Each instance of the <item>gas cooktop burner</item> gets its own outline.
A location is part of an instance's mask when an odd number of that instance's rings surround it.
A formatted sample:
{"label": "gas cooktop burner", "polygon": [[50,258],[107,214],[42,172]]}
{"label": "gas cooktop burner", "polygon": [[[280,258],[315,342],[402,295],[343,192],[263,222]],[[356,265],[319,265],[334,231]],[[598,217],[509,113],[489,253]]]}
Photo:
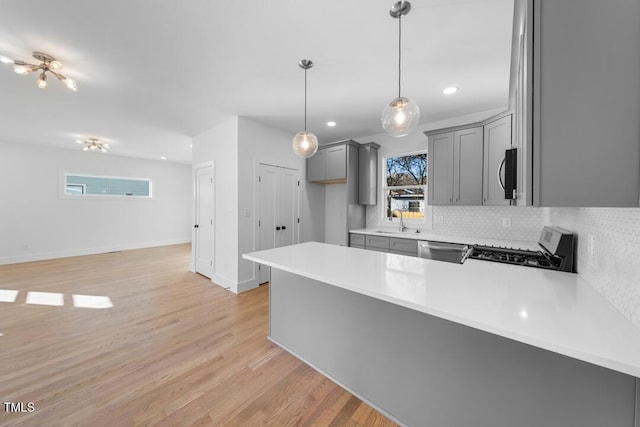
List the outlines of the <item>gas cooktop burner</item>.
{"label": "gas cooktop burner", "polygon": [[475,245],[470,253],[469,258],[474,259],[534,267],[559,270],[562,260],[539,251],[533,251],[518,249]]}

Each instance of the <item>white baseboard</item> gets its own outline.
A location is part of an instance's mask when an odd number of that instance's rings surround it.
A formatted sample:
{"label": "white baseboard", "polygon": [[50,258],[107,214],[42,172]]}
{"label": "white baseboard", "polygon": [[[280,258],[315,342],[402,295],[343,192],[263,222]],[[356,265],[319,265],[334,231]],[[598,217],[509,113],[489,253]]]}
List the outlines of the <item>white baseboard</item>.
{"label": "white baseboard", "polygon": [[90,248],[59,251],[35,253],[0,258],[0,265],[12,264],[45,260],[78,256],[90,255],[118,251],[130,250],[181,244],[191,243],[190,239],[171,239],[162,241],[125,244]]}
{"label": "white baseboard", "polygon": [[231,280],[219,275],[213,274],[211,278],[210,278],[213,283],[236,294],[238,293],[238,284],[235,282]]}
{"label": "white baseboard", "polygon": [[221,276],[215,274],[211,277],[211,281],[215,284],[236,294],[254,289],[258,287],[257,279],[250,279],[246,281],[238,283]]}

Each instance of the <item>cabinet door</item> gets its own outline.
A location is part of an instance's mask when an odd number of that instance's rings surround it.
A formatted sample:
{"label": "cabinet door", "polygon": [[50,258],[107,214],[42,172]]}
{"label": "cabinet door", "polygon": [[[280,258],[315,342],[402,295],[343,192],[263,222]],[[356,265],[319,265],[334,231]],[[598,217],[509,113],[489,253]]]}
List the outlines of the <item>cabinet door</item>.
{"label": "cabinet door", "polygon": [[389,250],[389,237],[366,235],[365,245],[366,249],[376,250],[385,252]]}
{"label": "cabinet door", "polygon": [[306,163],[307,169],[307,181],[312,182],[317,181],[321,181],[324,179],[325,171],[325,162],[326,154],[324,150],[318,150],[312,157],[308,158]]}
{"label": "cabinet door", "polygon": [[454,132],[454,159],[453,182],[453,204],[460,205],[482,205],[483,155],[483,128],[482,126]]}
{"label": "cabinet door", "polygon": [[428,147],[428,201],[429,205],[447,205],[452,204],[453,200],[453,132],[429,136]]}
{"label": "cabinet door", "polygon": [[347,179],[347,145],[342,145],[340,146],[330,147],[325,150],[326,161],[325,168],[325,180],[330,180]]}
{"label": "cabinet door", "polygon": [[484,168],[483,191],[483,205],[509,205],[510,201],[504,197],[504,166],[505,150],[511,148],[512,133],[511,128],[511,114],[502,118],[487,124],[484,127]]}
{"label": "cabinet door", "polygon": [[640,78],[640,2],[636,0],[563,0],[563,1],[534,1],[534,83],[533,169],[534,204],[538,206],[613,207],[638,207],[640,190]]}

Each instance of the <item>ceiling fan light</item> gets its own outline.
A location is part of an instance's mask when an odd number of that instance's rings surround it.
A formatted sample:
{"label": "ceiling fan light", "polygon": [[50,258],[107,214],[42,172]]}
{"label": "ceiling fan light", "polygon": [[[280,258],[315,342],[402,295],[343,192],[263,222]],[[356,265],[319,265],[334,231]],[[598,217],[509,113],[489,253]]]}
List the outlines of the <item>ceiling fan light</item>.
{"label": "ceiling fan light", "polygon": [[30,68],[27,67],[23,65],[15,65],[14,67],[14,71],[18,74],[23,75],[29,74],[27,73],[31,72]]}
{"label": "ceiling fan light", "polygon": [[42,89],[46,89],[47,85],[46,76],[44,72],[42,72],[39,77],[37,81],[37,83],[38,87]]}
{"label": "ceiling fan light", "polygon": [[389,135],[396,137],[406,136],[415,128],[418,123],[420,114],[419,107],[413,100],[405,97],[397,97],[387,104],[383,110],[381,117],[381,122],[384,129]]}
{"label": "ceiling fan light", "polygon": [[295,136],[292,143],[293,149],[296,154],[301,157],[308,158],[312,156],[317,152],[318,146],[318,140],[316,136],[311,132],[305,131],[299,131]]}
{"label": "ceiling fan light", "polygon": [[77,91],[77,85],[76,81],[67,77],[64,79],[64,83],[68,86],[67,87],[73,91]]}
{"label": "ceiling fan light", "polygon": [[89,149],[88,145],[87,147],[86,145],[84,148],[83,146],[83,151],[88,151]]}
{"label": "ceiling fan light", "polygon": [[2,55],[0,55],[0,62],[4,63],[5,64],[12,64],[15,62],[12,59]]}

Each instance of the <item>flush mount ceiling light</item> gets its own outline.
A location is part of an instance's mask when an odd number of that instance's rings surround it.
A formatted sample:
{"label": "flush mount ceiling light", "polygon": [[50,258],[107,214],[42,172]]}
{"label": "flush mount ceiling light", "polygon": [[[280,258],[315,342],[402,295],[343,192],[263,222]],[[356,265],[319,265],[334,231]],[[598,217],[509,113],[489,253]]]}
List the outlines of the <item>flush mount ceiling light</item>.
{"label": "flush mount ceiling light", "polygon": [[457,89],[459,88],[451,86],[453,87],[448,87],[443,90],[443,94],[448,95],[450,95],[455,93],[459,90]]}
{"label": "flush mount ceiling light", "polygon": [[338,124],[334,121],[330,121],[326,122],[326,124],[328,127],[334,127]]}
{"label": "flush mount ceiling light", "polygon": [[312,156],[316,153],[318,146],[318,141],[316,136],[311,132],[307,131],[307,70],[313,66],[313,61],[306,59],[302,59],[298,64],[304,71],[305,76],[304,105],[304,131],[298,132],[295,136],[292,143],[294,152],[301,157],[308,158]]}
{"label": "flush mount ceiling light", "polygon": [[77,91],[77,85],[75,81],[56,71],[62,67],[62,64],[52,56],[45,53],[39,52],[35,52],[33,52],[33,57],[42,63],[38,65],[31,64],[18,60],[14,60],[5,56],[0,55],[0,62],[7,64],[14,64],[14,70],[17,74],[24,75],[34,72],[38,72],[39,76],[37,82],[38,87],[42,89],[47,88],[47,72],[52,74],[66,85],[70,90]]}
{"label": "flush mount ceiling light", "polygon": [[408,14],[411,9],[411,4],[407,1],[398,1],[392,7],[389,12],[391,17],[398,19],[399,28],[398,33],[398,97],[395,98],[386,105],[382,113],[381,120],[384,130],[390,135],[396,137],[401,137],[410,133],[417,124],[419,120],[420,113],[418,105],[411,99],[401,96],[401,42],[402,16]]}
{"label": "flush mount ceiling light", "polygon": [[97,138],[88,138],[85,140],[76,140],[76,143],[84,145],[83,151],[97,151],[106,152],[110,148],[108,144],[102,142]]}

